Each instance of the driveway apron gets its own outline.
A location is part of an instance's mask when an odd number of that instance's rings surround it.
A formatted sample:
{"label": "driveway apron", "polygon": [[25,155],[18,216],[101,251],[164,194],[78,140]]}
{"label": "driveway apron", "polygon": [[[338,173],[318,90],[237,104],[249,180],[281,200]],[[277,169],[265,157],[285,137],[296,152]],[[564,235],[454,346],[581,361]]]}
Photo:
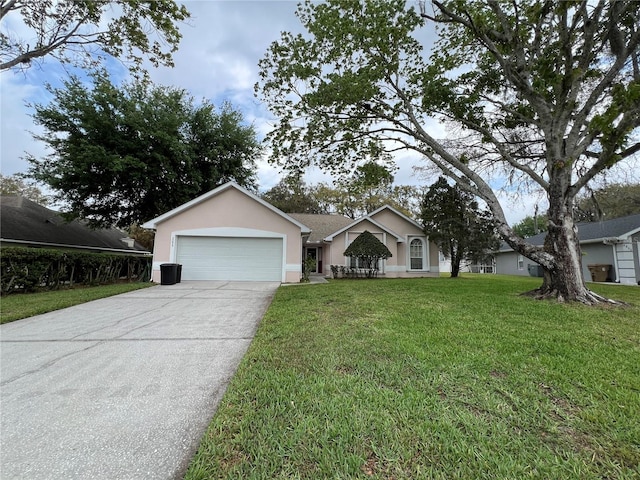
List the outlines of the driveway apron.
{"label": "driveway apron", "polygon": [[95,301],[0,326],[0,479],[173,479],[182,477],[230,380],[279,284],[268,282],[184,282],[176,285],[153,287]]}

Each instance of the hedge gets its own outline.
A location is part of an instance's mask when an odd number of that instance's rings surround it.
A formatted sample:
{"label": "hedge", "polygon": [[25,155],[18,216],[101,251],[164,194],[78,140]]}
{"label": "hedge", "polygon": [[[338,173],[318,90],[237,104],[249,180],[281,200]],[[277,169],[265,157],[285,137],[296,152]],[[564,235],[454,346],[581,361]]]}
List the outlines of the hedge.
{"label": "hedge", "polygon": [[2,249],[0,260],[1,279],[0,286],[0,293],[4,295],[16,292],[32,292],[38,290],[53,290],[66,286],[116,283],[123,280],[132,281],[148,280],[151,267],[151,257],[66,251],[62,250],[12,247]]}

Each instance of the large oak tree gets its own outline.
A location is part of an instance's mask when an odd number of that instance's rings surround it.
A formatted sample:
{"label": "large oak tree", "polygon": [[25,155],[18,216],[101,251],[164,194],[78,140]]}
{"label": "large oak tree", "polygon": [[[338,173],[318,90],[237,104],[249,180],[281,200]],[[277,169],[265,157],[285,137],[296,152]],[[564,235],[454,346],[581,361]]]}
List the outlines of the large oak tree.
{"label": "large oak tree", "polygon": [[23,69],[31,66],[33,61],[50,56],[61,62],[82,66],[97,65],[107,54],[128,63],[132,70],[139,70],[145,57],[154,65],[172,65],[172,53],[176,51],[181,36],[176,24],[189,18],[189,13],[185,7],[171,0],[2,0],[0,4],[0,71],[15,68]]}
{"label": "large oak tree", "polygon": [[73,215],[88,219],[95,226],[128,226],[146,221],[198,196],[229,180],[251,188],[255,186],[255,162],[262,152],[253,127],[244,123],[241,113],[226,105],[218,110],[208,102],[197,103],[182,89],[156,86],[145,80],[114,86],[105,73],[95,73],[91,87],[74,77],[66,81],[63,88],[49,88],[54,98],[48,105],[35,105],[34,121],[43,127],[45,133],[33,136],[47,145],[52,153],[43,158],[28,157],[30,164],[29,174],[55,191],[56,199],[66,203]]}
{"label": "large oak tree", "polygon": [[322,209],[314,195],[315,189],[307,185],[300,174],[291,174],[286,176],[272,188],[262,194],[262,198],[280,210],[287,213],[301,213],[322,214],[329,213]]}
{"label": "large oak tree", "polygon": [[[331,0],[321,3],[305,2],[297,13],[308,34],[283,33],[260,62],[261,78],[256,90],[280,119],[270,137],[274,159],[299,170],[313,163],[325,168],[341,168],[384,148],[389,151],[406,149],[420,154],[461,187],[483,200],[491,211],[501,236],[518,252],[539,263],[544,269],[543,285],[534,293],[539,297],[596,304],[604,299],[586,288],[581,266],[581,254],[572,212],[576,195],[598,176],[640,150],[637,135],[640,122],[639,1],[476,0],[434,0],[420,12],[402,0],[369,1]],[[549,207],[547,240],[543,248],[529,244],[511,230],[490,180],[499,176],[546,191]],[[436,26],[440,37],[429,57],[417,38],[428,23]],[[455,139],[436,139],[427,126],[434,118],[455,129]]]}

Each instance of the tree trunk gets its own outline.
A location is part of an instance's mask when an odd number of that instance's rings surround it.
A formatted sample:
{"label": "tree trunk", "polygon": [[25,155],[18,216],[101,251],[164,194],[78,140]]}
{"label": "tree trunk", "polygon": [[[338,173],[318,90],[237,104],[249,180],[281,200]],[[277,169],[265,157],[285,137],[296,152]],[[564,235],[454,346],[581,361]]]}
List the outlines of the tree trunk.
{"label": "tree trunk", "polygon": [[450,257],[451,259],[451,273],[450,278],[457,278],[459,274],[460,268],[461,258],[458,252],[454,249],[452,248]]}
{"label": "tree trunk", "polygon": [[582,268],[582,255],[578,235],[578,230],[573,220],[571,199],[568,199],[558,207],[554,208],[554,203],[548,212],[549,218],[548,232],[544,244],[544,251],[553,258],[550,262],[540,262],[544,270],[544,279],[541,287],[526,294],[540,299],[547,298],[554,298],[561,302],[578,302],[591,305],[604,302],[609,303],[619,303],[601,296],[589,290],[586,286]]}

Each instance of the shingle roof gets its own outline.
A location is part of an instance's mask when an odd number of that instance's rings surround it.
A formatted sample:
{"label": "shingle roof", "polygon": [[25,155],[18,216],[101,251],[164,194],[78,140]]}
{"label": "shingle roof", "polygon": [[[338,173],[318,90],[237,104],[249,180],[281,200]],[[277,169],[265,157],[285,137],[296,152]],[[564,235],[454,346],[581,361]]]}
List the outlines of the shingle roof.
{"label": "shingle roof", "polygon": [[[594,222],[587,222],[577,224],[580,243],[597,241],[606,238],[615,238],[628,235],[640,230],[640,214],[627,216],[609,220]],[[533,245],[543,245],[546,236],[546,232],[526,238],[527,242]],[[499,251],[509,251],[513,249],[504,242]]]}
{"label": "shingle roof", "polygon": [[580,242],[585,241],[613,237],[620,237],[640,229],[640,214],[637,214],[628,216],[604,221],[578,224]]}
{"label": "shingle roof", "polygon": [[32,243],[47,246],[88,247],[92,249],[107,251],[128,251],[138,253],[147,252],[144,248],[137,243],[130,247],[123,241],[128,235],[119,229],[91,229],[81,220],[66,222],[60,214],[23,197],[3,195],[0,198],[0,236],[2,241],[11,241],[21,243]]}
{"label": "shingle roof", "polygon": [[288,215],[311,229],[311,233],[308,242],[321,242],[324,238],[337,231],[353,223],[353,219],[341,215],[331,214],[314,214],[290,213]]}

